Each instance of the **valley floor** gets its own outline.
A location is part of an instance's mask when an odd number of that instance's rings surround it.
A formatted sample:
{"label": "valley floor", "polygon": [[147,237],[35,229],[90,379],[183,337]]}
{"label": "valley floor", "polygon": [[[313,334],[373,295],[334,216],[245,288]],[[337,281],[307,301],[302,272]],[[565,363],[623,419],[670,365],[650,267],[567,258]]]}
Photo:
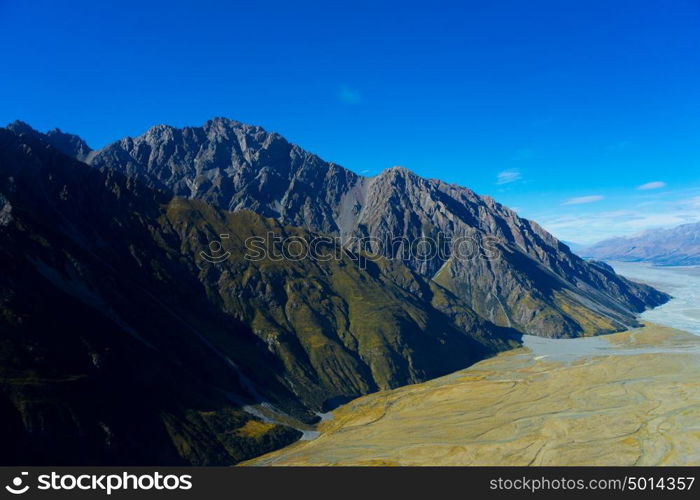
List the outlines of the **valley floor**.
{"label": "valley floor", "polygon": [[243,465],[671,465],[700,465],[700,337],[669,328],[649,324],[646,328],[597,338],[571,340],[564,350],[546,340],[529,338],[524,347],[481,362],[467,369],[425,383],[377,393],[355,400],[333,412],[334,418],[319,424],[320,436],[315,440],[298,442],[288,447],[250,461]]}

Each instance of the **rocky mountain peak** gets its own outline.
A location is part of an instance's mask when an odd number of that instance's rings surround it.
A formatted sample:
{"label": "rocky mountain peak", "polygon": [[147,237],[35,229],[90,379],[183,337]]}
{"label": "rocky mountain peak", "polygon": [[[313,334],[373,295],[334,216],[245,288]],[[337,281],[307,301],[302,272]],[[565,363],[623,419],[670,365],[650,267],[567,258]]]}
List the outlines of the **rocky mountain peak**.
{"label": "rocky mountain peak", "polygon": [[51,129],[45,134],[39,132],[23,121],[17,120],[7,125],[7,129],[18,135],[23,134],[39,137],[47,143],[61,152],[69,156],[86,162],[93,151],[83,139],[76,135],[64,132],[57,128]]}
{"label": "rocky mountain peak", "polygon": [[407,168],[403,166],[396,165],[385,169],[379,174],[382,175],[407,176],[417,177],[417,175]]}
{"label": "rocky mountain peak", "polygon": [[[174,139],[159,143],[146,137],[122,141],[102,153],[99,169],[57,152],[42,135],[19,134],[0,128],[0,410],[13,427],[0,426],[0,459],[18,456],[14,450],[31,450],[30,456],[69,462],[231,464],[291,442],[302,434],[288,425],[306,427],[335,404],[375,390],[396,387],[449,373],[519,343],[518,333],[489,323],[471,311],[468,304],[429,280],[397,264],[377,262],[366,273],[341,251],[327,249],[341,260],[246,259],[246,238],[274,235],[309,240],[315,235],[247,211],[226,212],[198,200],[162,196],[128,173],[144,165],[163,168],[164,181],[188,161],[207,161],[190,142],[201,139],[198,130],[153,129],[151,139],[160,135]],[[313,216],[312,208],[301,196],[314,177],[303,177],[304,163],[290,155],[291,183],[256,163],[242,167],[241,205],[259,203],[259,209],[278,210],[280,217]],[[226,232],[224,261],[207,259],[208,242]],[[282,187],[285,204],[267,205],[265,196]],[[246,167],[268,175],[245,178]],[[232,157],[210,169],[234,166]],[[93,404],[106,394],[106,405]]]}
{"label": "rocky mountain peak", "polygon": [[[404,264],[419,274],[435,280],[461,298],[465,298],[481,316],[502,326],[513,326],[526,333],[556,336],[574,336],[621,329],[636,323],[634,313],[667,300],[664,295],[587,264],[536,223],[520,217],[491,198],[479,195],[465,187],[421,177],[404,167],[394,166],[368,179],[317,156],[260,127],[217,116],[200,127],[175,128],[161,124],[141,136],[112,144],[91,155],[89,163],[100,169],[117,170],[180,197],[200,199],[221,209],[235,211],[246,209],[291,225],[348,239],[367,239],[383,242],[424,239],[455,241],[469,237],[476,253],[467,260],[460,260],[454,247],[429,259],[409,253]],[[402,250],[386,244],[378,253],[396,259]]]}
{"label": "rocky mountain peak", "polygon": [[212,130],[248,129],[258,130],[264,132],[265,132],[262,127],[245,124],[236,120],[224,117],[215,117],[208,120],[203,124],[202,128],[207,131]]}
{"label": "rocky mountain peak", "polygon": [[[414,383],[452,372],[494,353],[518,345],[521,333],[555,337],[594,335],[639,325],[634,313],[667,300],[667,295],[617,276],[611,268],[582,261],[536,224],[467,189],[395,168],[365,179],[258,128],[219,118],[200,128],[154,127],[140,137],[123,139],[79,161],[55,150],[50,141],[71,145],[65,151],[81,152],[82,142],[58,130],[44,135],[19,122],[15,132],[0,128],[0,277],[0,330],[7,341],[0,351],[0,364],[14,376],[0,378],[0,405],[14,424],[0,427],[6,457],[25,449],[33,457],[59,457],[67,463],[146,463],[155,462],[228,465],[290,442],[302,434],[288,425],[303,426],[340,401],[378,390]],[[451,238],[448,253],[428,259],[387,246],[373,248],[379,258],[361,268],[352,254],[332,245],[328,250],[340,259],[246,259],[248,237],[269,238],[269,233],[309,241],[321,233],[385,241]],[[225,260],[213,263],[203,251],[221,234],[228,234]],[[462,256],[454,240],[467,237],[474,254]]]}
{"label": "rocky mountain peak", "polygon": [[27,123],[20,120],[16,120],[8,124],[6,128],[12,131],[17,134],[21,134],[23,133],[30,134],[37,132],[29,125]]}
{"label": "rocky mountain peak", "polygon": [[88,145],[83,139],[76,135],[64,132],[58,128],[54,128],[45,133],[49,143],[57,149],[67,155],[83,161],[87,159],[93,150]]}

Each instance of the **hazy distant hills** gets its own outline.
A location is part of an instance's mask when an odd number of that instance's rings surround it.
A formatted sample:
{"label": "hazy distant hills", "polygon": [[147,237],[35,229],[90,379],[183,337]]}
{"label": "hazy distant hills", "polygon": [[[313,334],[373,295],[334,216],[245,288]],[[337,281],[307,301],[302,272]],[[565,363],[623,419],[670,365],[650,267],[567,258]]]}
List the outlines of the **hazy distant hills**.
{"label": "hazy distant hills", "polygon": [[[0,131],[0,427],[0,463],[104,464],[231,464],[287,444],[301,436],[298,430],[337,401],[443,375],[518,344],[520,333],[567,337],[609,332],[637,324],[635,313],[668,300],[665,294],[619,277],[608,267],[584,262],[536,224],[465,188],[422,178],[397,167],[367,179],[313,155],[264,130],[221,118],[196,128],[155,127],[139,138],[127,138],[94,152],[79,137],[56,130],[42,135],[19,121]],[[342,247],[331,239],[319,248],[331,259],[245,258],[248,237],[268,238],[270,234],[309,240],[323,235],[421,238],[469,236],[481,244],[476,258],[466,261],[449,252],[444,258],[398,257],[398,249],[372,248],[384,257],[372,258],[367,252]],[[220,241],[226,258],[210,261],[210,242]],[[363,255],[368,259],[361,268],[356,259]]]}
{"label": "hazy distant hills", "polygon": [[634,237],[624,237],[608,239],[587,248],[581,249],[581,255],[598,259],[626,261],[643,261],[661,265],[700,265],[700,223],[691,223],[668,229],[661,229],[651,230]]}

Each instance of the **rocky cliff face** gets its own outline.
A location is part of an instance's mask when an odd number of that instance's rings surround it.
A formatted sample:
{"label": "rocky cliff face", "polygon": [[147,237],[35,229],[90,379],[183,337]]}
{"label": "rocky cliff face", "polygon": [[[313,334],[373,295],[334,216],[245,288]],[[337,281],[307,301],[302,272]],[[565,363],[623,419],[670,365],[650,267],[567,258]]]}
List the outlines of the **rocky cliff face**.
{"label": "rocky cliff face", "polygon": [[[44,134],[40,134],[42,138],[45,142],[64,154],[82,161],[88,159],[92,150],[83,139],[76,135],[63,132],[59,128],[55,128]],[[8,125],[8,129],[18,134],[38,135],[32,127],[25,123],[20,121],[16,121]]]}
{"label": "rocky cliff face", "polygon": [[136,464],[230,464],[294,441],[302,427],[333,402],[442,375],[517,344],[517,332],[491,324],[472,311],[464,301],[444,287],[394,260],[370,259],[358,268],[357,256],[330,240],[317,247],[325,259],[277,259],[273,253],[246,259],[249,238],[311,241],[318,236],[304,229],[287,226],[248,211],[226,212],[199,200],[175,198],[156,177],[109,167],[96,169],[62,154],[45,136],[13,126],[16,132],[0,129],[0,341],[0,436],[4,444],[0,461],[29,463]]}
{"label": "rocky cliff face", "polygon": [[[609,332],[636,325],[635,313],[667,301],[667,296],[649,287],[633,283],[607,270],[589,265],[534,222],[523,219],[490,198],[477,195],[469,189],[435,180],[421,178],[403,168],[391,168],[372,178],[362,177],[305,151],[276,134],[219,117],[202,126],[179,129],[157,125],[138,138],[126,138],[90,155],[90,164],[101,169],[114,169],[181,196],[201,200],[227,210],[249,209],[286,223],[342,237],[345,242],[362,241],[362,246],[385,257],[399,259],[421,275],[446,287],[489,321],[535,335],[568,337]],[[421,239],[435,241],[446,250],[429,258],[419,252],[407,252],[407,247]]]}
{"label": "rocky cliff face", "polygon": [[676,266],[681,265],[700,265],[700,223],[691,223],[668,229],[651,230],[635,237],[625,237],[608,239],[587,248],[581,250],[582,255],[599,259],[626,261],[642,261],[662,265]]}

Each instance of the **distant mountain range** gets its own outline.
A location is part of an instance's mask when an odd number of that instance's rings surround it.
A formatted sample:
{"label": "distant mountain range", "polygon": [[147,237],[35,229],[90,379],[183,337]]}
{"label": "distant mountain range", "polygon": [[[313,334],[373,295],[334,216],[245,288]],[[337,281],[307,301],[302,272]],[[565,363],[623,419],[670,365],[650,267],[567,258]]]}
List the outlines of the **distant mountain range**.
{"label": "distant mountain range", "polygon": [[[320,412],[355,396],[441,376],[518,344],[521,333],[558,337],[594,335],[638,325],[636,313],[669,300],[667,295],[619,276],[607,266],[585,262],[540,227],[494,201],[461,187],[423,178],[397,167],[367,179],[315,156],[258,127],[219,118],[193,129],[156,126],[138,138],[126,138],[95,152],[79,137],[56,130],[43,134],[18,121],[0,130],[0,395],[1,463],[102,464],[231,464],[295,441]],[[274,238],[323,241],[318,259],[247,258],[251,238],[267,242]],[[445,243],[445,253],[430,258],[384,242],[429,240]],[[455,242],[462,238],[478,243],[470,259],[461,258]],[[346,244],[353,240],[370,242],[366,249]]]}
{"label": "distant mountain range", "polygon": [[630,261],[642,261],[665,266],[692,265],[700,265],[700,223],[691,223],[668,229],[660,229],[650,230],[638,236],[607,239],[592,246],[580,250],[581,256],[607,260]]}

